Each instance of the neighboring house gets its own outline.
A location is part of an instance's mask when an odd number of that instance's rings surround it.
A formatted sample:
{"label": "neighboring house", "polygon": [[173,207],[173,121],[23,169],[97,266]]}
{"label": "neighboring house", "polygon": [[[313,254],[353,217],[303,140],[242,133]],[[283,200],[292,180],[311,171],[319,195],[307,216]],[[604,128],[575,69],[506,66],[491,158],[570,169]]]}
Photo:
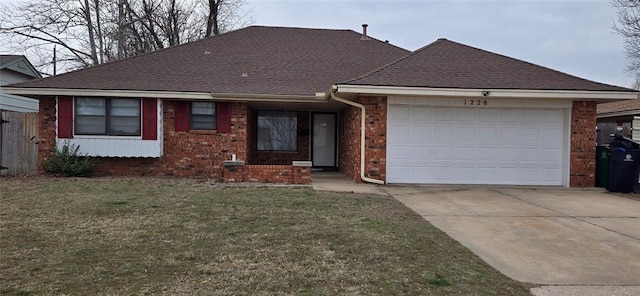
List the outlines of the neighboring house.
{"label": "neighboring house", "polygon": [[[0,55],[0,86],[31,80],[37,78],[42,78],[40,74],[24,56],[20,55]],[[0,110],[23,112],[38,112],[38,100],[21,96],[9,95],[0,88]]]}
{"label": "neighboring house", "polygon": [[611,142],[610,134],[619,134],[632,139],[636,141],[640,141],[640,100],[633,100],[629,101],[622,101],[598,104],[597,109],[597,141],[598,145],[605,145]]}
{"label": "neighboring house", "polygon": [[596,106],[598,102],[637,99],[637,91],[586,80],[553,70],[444,39],[439,39],[413,53],[351,30],[331,30],[253,26],[202,40],[37,81],[13,85],[6,90],[13,94],[29,96],[40,99],[40,161],[44,160],[65,141],[79,145],[82,152],[102,157],[98,173],[112,175],[152,175],[201,176],[232,181],[309,183],[309,170],[298,168],[309,164],[318,169],[338,169],[354,180],[381,183],[556,185],[581,187],[594,185]]}
{"label": "neighboring house", "polygon": [[[39,100],[5,93],[3,88],[0,88],[0,175],[20,175],[37,173],[37,158],[38,150],[36,144],[38,132],[38,119],[36,113],[39,109]],[[0,55],[0,86],[41,78],[40,74],[23,55]]]}

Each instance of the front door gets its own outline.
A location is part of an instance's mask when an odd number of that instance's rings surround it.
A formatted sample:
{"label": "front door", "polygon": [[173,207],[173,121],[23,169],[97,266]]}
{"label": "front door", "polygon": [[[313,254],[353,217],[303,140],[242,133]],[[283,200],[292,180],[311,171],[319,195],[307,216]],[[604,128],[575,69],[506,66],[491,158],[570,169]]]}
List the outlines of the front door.
{"label": "front door", "polygon": [[313,123],[312,154],[312,163],[314,167],[336,167],[336,113],[313,113]]}

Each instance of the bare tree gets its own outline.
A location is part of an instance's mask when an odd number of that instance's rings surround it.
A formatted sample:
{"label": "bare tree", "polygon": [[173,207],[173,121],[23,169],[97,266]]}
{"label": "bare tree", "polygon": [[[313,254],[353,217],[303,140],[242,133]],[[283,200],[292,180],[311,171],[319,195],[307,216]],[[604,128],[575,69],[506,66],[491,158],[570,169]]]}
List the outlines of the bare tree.
{"label": "bare tree", "polygon": [[0,4],[0,42],[4,42],[11,49],[18,52],[26,52],[29,57],[40,70],[46,72],[51,65],[54,45],[58,47],[58,61],[64,63],[58,67],[67,70],[85,67],[181,44],[217,34],[243,26],[252,21],[244,0],[24,0],[15,4]]}
{"label": "bare tree", "polygon": [[624,46],[629,62],[627,69],[629,72],[636,76],[635,88],[640,89],[640,81],[637,79],[640,78],[640,1],[636,0],[611,0],[611,5],[617,9],[617,22],[614,24],[613,29],[624,38]]}

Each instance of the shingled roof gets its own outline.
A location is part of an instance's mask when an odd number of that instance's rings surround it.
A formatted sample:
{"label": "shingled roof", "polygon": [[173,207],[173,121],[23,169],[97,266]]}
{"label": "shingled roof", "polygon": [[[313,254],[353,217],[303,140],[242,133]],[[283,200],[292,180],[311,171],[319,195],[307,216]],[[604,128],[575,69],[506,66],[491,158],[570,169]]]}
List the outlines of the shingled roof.
{"label": "shingled roof", "polygon": [[362,34],[351,30],[335,30],[253,26],[209,38],[154,52],[40,80],[15,85],[11,87],[30,88],[82,89],[193,92],[246,94],[313,95],[317,92],[325,92],[335,82],[353,78],[409,54],[409,51],[372,38],[361,39]]}
{"label": "shingled roof", "polygon": [[615,113],[629,111],[635,111],[640,116],[640,100],[636,99],[637,100],[620,101],[607,103],[597,104],[597,112],[599,115],[603,115],[611,113]]}
{"label": "shingled roof", "polygon": [[439,88],[474,89],[512,89],[545,90],[611,91],[621,91],[628,92],[633,90],[621,87],[594,82],[530,63],[444,39],[438,40],[396,61],[358,78],[345,81],[340,84],[358,85]]}

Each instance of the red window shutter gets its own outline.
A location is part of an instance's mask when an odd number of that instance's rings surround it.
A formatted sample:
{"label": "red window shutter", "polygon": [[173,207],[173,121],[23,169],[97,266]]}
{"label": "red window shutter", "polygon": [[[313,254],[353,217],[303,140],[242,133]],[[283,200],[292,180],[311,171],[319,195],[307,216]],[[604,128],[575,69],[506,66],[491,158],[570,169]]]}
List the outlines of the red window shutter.
{"label": "red window shutter", "polygon": [[58,129],[57,134],[58,138],[73,138],[73,108],[74,102],[73,97],[64,96],[60,96],[57,98],[58,102],[58,125]]}
{"label": "red window shutter", "polygon": [[157,99],[153,98],[142,98],[142,140],[157,140]]}
{"label": "red window shutter", "polygon": [[185,101],[174,101],[175,123],[175,131],[189,131],[190,127],[190,103]]}
{"label": "red window shutter", "polygon": [[216,128],[218,132],[223,133],[227,133],[231,132],[231,103],[220,102],[216,104]]}

